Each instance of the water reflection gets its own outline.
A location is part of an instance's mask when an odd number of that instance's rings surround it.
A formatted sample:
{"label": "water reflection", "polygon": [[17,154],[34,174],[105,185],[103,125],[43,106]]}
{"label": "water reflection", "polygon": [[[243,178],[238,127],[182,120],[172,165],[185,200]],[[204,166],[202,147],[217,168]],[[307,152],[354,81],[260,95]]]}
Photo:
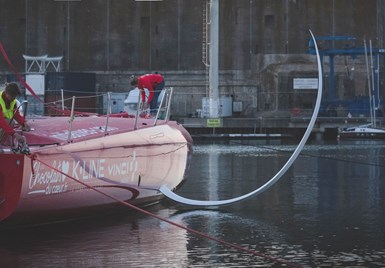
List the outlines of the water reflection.
{"label": "water reflection", "polygon": [[126,215],[108,215],[108,218],[95,218],[63,224],[53,225],[14,231],[10,233],[2,233],[0,241],[0,267],[148,267],[152,264],[158,267],[167,267],[171,263],[177,267],[182,267],[187,262],[186,233],[183,229],[175,228],[160,231],[157,227],[161,223],[157,220],[132,212]]}
{"label": "water reflection", "polygon": [[[384,247],[385,243],[384,218],[385,191],[384,183],[380,178],[384,171],[385,147],[384,142],[364,143],[341,142],[332,144],[309,144],[290,170],[274,187],[261,195],[239,204],[232,205],[228,210],[241,212],[245,216],[255,217],[277,227],[287,235],[284,241],[276,239],[271,240],[283,245],[288,244],[304,251],[297,256],[306,256],[312,265],[322,260],[327,265],[366,264],[375,265],[384,264]],[[201,145],[195,148],[196,158],[204,166],[206,156],[213,153],[220,156],[218,165],[229,163],[227,167],[217,169],[221,182],[218,192],[219,198],[227,198],[241,195],[258,187],[277,172],[282,166],[295,148],[295,145],[285,144],[274,145],[258,144],[247,145],[234,143],[232,144],[216,144],[212,146]],[[182,188],[180,191],[192,198],[203,199],[198,187],[195,192],[190,188]],[[195,176],[195,169],[189,175],[198,184],[207,178],[207,174],[200,173],[199,177]],[[285,252],[281,252],[280,256],[285,256]],[[216,230],[220,233],[224,230]]]}
{"label": "water reflection", "polygon": [[[151,212],[185,226],[269,256],[273,259],[253,255],[221,244],[143,214],[125,211],[121,213],[73,223],[36,228],[7,233],[0,233],[0,267],[281,267],[283,261],[306,267],[385,267],[385,160],[385,141],[373,142],[308,143],[294,164],[278,183],[260,195],[238,203],[213,210],[192,209],[167,200],[151,208]],[[196,199],[225,199],[242,195],[257,188],[273,176],[287,160],[297,145],[280,141],[262,142],[234,141],[229,143],[195,144],[193,160],[185,183],[177,192],[183,196]]]}

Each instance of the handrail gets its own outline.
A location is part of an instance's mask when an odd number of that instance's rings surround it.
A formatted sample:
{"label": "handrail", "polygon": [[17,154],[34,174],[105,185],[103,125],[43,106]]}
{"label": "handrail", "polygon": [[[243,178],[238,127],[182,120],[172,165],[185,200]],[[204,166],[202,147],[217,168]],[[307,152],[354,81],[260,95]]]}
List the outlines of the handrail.
{"label": "handrail", "polygon": [[[17,110],[20,110],[21,107],[22,111],[24,118],[26,117],[27,113],[28,105],[28,101],[26,100],[22,101],[21,103],[17,108]],[[23,108],[23,104],[25,107],[26,108]]]}
{"label": "handrail", "polygon": [[[161,99],[156,116],[155,115],[153,126],[157,125],[159,119],[168,121],[170,117],[171,104],[171,100],[173,93],[173,87],[163,88],[164,93]],[[67,142],[70,143],[72,142],[72,130],[73,122],[76,116],[75,108],[75,104],[76,96],[72,96],[72,101],[70,114],[68,122],[69,124],[68,129],[68,133]],[[104,135],[108,135],[108,128],[111,112],[111,104],[112,100],[111,96],[112,92],[108,92],[108,105],[106,117],[106,121],[104,131]],[[135,131],[138,127],[138,123],[139,119],[145,111],[142,109],[141,102],[141,97],[139,93],[138,98],[138,108],[136,111],[134,127]],[[18,111],[25,104],[25,109],[24,116],[26,116],[27,109],[28,105],[28,101],[24,100],[17,108]],[[64,99],[62,99],[62,106],[64,103]],[[0,138],[1,139],[4,133],[3,133]],[[14,119],[12,117],[11,121]]]}
{"label": "handrail", "polygon": [[112,99],[111,96],[111,92],[108,92],[108,103],[107,114],[106,119],[105,132],[104,130],[106,136],[108,133],[107,134],[109,119],[111,112],[111,103]]}
{"label": "handrail", "polygon": [[161,101],[157,110],[156,116],[154,122],[153,126],[154,124],[154,127],[157,123],[158,119],[160,115],[161,109],[163,108],[161,108],[163,105],[164,100],[166,93],[162,96]]}
{"label": "handrail", "polygon": [[140,107],[141,101],[141,94],[138,94],[138,97],[137,106],[135,118],[134,129],[135,131],[137,128],[137,124],[140,113],[141,105]]}
{"label": "handrail", "polygon": [[159,105],[155,119],[154,124],[153,123],[154,127],[156,125],[161,112],[165,97],[167,93],[167,91],[166,89],[161,99],[160,105]]}
{"label": "handrail", "polygon": [[[155,116],[153,125],[155,126],[158,122],[159,118],[160,120],[163,113],[164,114],[164,118],[163,119],[167,121],[170,118],[171,100],[173,93],[173,87],[163,89],[164,93],[161,99],[157,112],[156,116]],[[135,115],[134,131],[138,128],[138,119],[141,117],[146,117],[148,111],[144,111],[141,99],[141,94],[138,94],[137,107]],[[105,130],[105,135],[109,134],[108,133],[108,124],[111,111],[111,103],[112,99],[111,96],[112,92],[108,92],[108,101],[107,116]],[[71,115],[73,111],[73,107],[71,110]],[[73,101],[73,106],[74,104],[74,99]]]}
{"label": "handrail", "polygon": [[62,97],[61,104],[62,110],[66,109],[65,108],[64,101],[64,91],[65,90],[61,89],[61,99]]}
{"label": "handrail", "polygon": [[160,118],[162,110],[163,112],[164,110],[164,120],[168,121],[169,120],[170,110],[171,99],[173,91],[173,87],[169,87],[164,89],[164,93],[161,100],[160,104],[158,108],[157,114],[153,125],[155,126]]}
{"label": "handrail", "polygon": [[169,90],[170,90],[169,92],[169,96],[167,100],[168,100],[167,104],[167,108],[166,113],[165,120],[169,120],[170,119],[171,109],[171,101],[173,93],[173,87],[170,87]]}
{"label": "handrail", "polygon": [[71,114],[69,120],[69,125],[68,140],[67,140],[70,144],[71,140],[72,130],[72,125],[74,118],[74,112],[75,100],[75,96],[73,96],[72,101]]}

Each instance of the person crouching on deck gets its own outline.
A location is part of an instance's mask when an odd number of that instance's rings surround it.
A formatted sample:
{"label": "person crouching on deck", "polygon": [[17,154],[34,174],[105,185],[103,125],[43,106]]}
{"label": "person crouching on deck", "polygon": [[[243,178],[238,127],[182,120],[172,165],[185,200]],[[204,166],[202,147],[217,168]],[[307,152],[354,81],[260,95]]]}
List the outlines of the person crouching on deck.
{"label": "person crouching on deck", "polygon": [[[158,98],[165,85],[164,79],[162,75],[156,73],[154,74],[146,74],[138,77],[134,76],[131,77],[131,85],[135,86],[141,91],[142,101],[143,104],[142,109],[145,110],[150,106],[150,113],[153,117],[157,114],[158,104]],[[145,92],[144,88],[147,88],[149,92],[148,98],[146,103]]]}
{"label": "person crouching on deck", "polygon": [[7,83],[4,91],[0,92],[0,110],[1,108],[0,117],[0,137],[3,137],[4,133],[14,137],[19,143],[25,143],[25,138],[14,130],[12,122],[12,118],[21,125],[23,130],[27,131],[31,130],[25,119],[19,112],[17,108],[17,102],[16,98],[20,95],[21,92],[19,86],[15,83]]}

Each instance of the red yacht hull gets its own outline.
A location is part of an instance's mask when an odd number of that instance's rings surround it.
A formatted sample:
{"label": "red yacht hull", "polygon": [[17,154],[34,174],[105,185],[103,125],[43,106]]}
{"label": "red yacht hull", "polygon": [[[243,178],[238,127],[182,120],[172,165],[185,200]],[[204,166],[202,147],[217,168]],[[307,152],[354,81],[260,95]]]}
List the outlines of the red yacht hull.
{"label": "red yacht hull", "polygon": [[45,117],[28,120],[33,130],[24,134],[29,145],[30,155],[17,153],[4,149],[0,156],[0,222],[20,222],[56,220],[63,220],[97,210],[109,208],[118,204],[120,200],[139,206],[147,205],[160,200],[162,196],[159,189],[162,184],[174,190],[183,181],[185,171],[188,166],[192,145],[192,138],[182,126],[172,121],[159,121],[155,126],[153,120],[144,119],[120,118],[92,117],[76,118],[71,127],[68,127],[68,118]]}

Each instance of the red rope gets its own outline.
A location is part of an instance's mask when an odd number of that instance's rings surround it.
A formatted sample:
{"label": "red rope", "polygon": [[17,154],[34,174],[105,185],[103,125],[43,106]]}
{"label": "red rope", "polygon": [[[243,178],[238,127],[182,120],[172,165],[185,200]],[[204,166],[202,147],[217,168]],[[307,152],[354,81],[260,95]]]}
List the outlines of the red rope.
{"label": "red rope", "polygon": [[140,208],[134,205],[119,199],[92,186],[88,184],[74,178],[52,166],[40,160],[35,156],[27,156],[33,160],[38,161],[57,172],[58,172],[71,179],[81,184],[86,187],[91,189],[101,194],[114,200],[123,205],[155,218],[159,220],[170,224],[194,234],[208,239],[219,243],[231,248],[235,248],[236,249],[271,261],[275,263],[278,263],[286,265],[289,267],[302,267],[299,265],[295,264],[281,260],[265,254],[228,242],[224,240],[213,237],[201,232],[182,225],[162,217]]}

